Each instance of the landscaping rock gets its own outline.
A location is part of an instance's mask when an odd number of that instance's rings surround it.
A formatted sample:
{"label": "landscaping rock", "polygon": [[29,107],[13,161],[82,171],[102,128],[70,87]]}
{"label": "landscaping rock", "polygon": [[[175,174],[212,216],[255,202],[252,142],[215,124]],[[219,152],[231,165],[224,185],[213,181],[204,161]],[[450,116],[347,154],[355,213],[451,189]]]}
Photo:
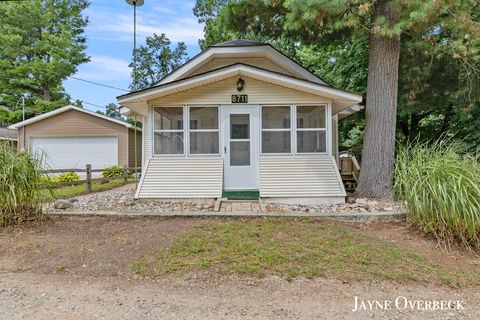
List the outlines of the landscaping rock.
{"label": "landscaping rock", "polygon": [[[134,199],[134,191],[111,191],[100,192],[78,197],[74,203],[67,200],[62,200],[62,204],[54,205],[54,210],[64,210],[63,207],[70,208],[73,206],[74,211],[90,212],[103,211],[134,212],[155,213],[170,212],[170,213],[179,211],[188,213],[195,212],[213,211],[214,205],[214,200],[169,201],[164,199]],[[65,201],[68,203],[63,203]]]}
{"label": "landscaping rock", "polygon": [[67,200],[57,200],[54,204],[54,208],[64,210],[73,207],[73,203],[71,201]]}
{"label": "landscaping rock", "polygon": [[355,198],[355,203],[360,204],[367,204],[368,200],[364,198],[357,198],[356,200]]}

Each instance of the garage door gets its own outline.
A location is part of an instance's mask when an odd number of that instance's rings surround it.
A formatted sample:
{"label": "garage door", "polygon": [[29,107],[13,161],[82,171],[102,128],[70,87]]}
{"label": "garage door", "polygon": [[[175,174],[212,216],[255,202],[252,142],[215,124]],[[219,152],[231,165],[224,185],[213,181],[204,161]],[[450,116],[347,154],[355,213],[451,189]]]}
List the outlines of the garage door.
{"label": "garage door", "polygon": [[86,164],[91,164],[93,169],[101,169],[109,166],[118,164],[118,137],[94,136],[96,137],[30,137],[30,150],[35,153],[39,153],[43,154],[47,166],[52,169],[58,169],[85,168]]}

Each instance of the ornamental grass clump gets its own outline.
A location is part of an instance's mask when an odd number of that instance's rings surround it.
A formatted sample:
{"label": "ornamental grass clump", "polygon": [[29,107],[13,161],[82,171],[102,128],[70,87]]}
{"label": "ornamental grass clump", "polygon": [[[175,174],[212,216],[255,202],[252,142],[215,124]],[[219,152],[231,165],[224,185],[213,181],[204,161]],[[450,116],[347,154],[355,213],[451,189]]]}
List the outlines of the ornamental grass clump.
{"label": "ornamental grass clump", "polygon": [[447,246],[459,244],[470,249],[480,249],[480,159],[479,154],[470,154],[464,153],[459,142],[447,140],[430,143],[417,143],[406,147],[402,147],[397,151],[394,191],[396,197],[405,202],[408,221],[421,229],[424,233],[431,234]]}
{"label": "ornamental grass clump", "polygon": [[41,160],[33,157],[29,154],[24,152],[15,152],[8,143],[0,143],[0,227],[21,222],[40,218],[42,214],[42,195],[44,191],[41,187],[41,183],[42,175],[40,171],[40,166]]}

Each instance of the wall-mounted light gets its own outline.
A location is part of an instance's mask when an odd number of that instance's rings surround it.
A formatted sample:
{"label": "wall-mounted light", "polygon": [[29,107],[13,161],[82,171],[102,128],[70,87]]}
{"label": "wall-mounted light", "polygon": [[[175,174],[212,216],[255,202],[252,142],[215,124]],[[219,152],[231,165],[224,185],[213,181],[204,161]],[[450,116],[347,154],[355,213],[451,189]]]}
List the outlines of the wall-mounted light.
{"label": "wall-mounted light", "polygon": [[244,87],[245,81],[241,78],[239,78],[237,82],[237,89],[238,91],[242,91]]}

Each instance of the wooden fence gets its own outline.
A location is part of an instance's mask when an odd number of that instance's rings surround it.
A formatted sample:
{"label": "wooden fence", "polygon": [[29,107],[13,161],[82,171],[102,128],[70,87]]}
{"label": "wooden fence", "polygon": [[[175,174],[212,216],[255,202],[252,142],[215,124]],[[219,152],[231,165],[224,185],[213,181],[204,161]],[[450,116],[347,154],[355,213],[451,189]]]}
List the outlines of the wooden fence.
{"label": "wooden fence", "polygon": [[[96,169],[92,169],[90,164],[87,164],[85,169],[77,169],[79,168],[72,169],[63,169],[43,170],[42,173],[50,174],[51,173],[86,173],[84,180],[78,180],[66,182],[60,182],[44,183],[44,185],[52,186],[57,187],[64,186],[77,185],[85,183],[86,187],[86,192],[89,193],[92,191],[92,182],[97,181],[101,182],[110,181],[116,179],[123,179],[125,184],[128,182],[129,172],[138,170],[140,173],[141,167],[129,167],[126,165],[122,168],[112,168]],[[109,171],[109,170],[113,171],[122,170],[122,175],[115,176],[111,177],[92,178],[92,172],[100,172]]]}

